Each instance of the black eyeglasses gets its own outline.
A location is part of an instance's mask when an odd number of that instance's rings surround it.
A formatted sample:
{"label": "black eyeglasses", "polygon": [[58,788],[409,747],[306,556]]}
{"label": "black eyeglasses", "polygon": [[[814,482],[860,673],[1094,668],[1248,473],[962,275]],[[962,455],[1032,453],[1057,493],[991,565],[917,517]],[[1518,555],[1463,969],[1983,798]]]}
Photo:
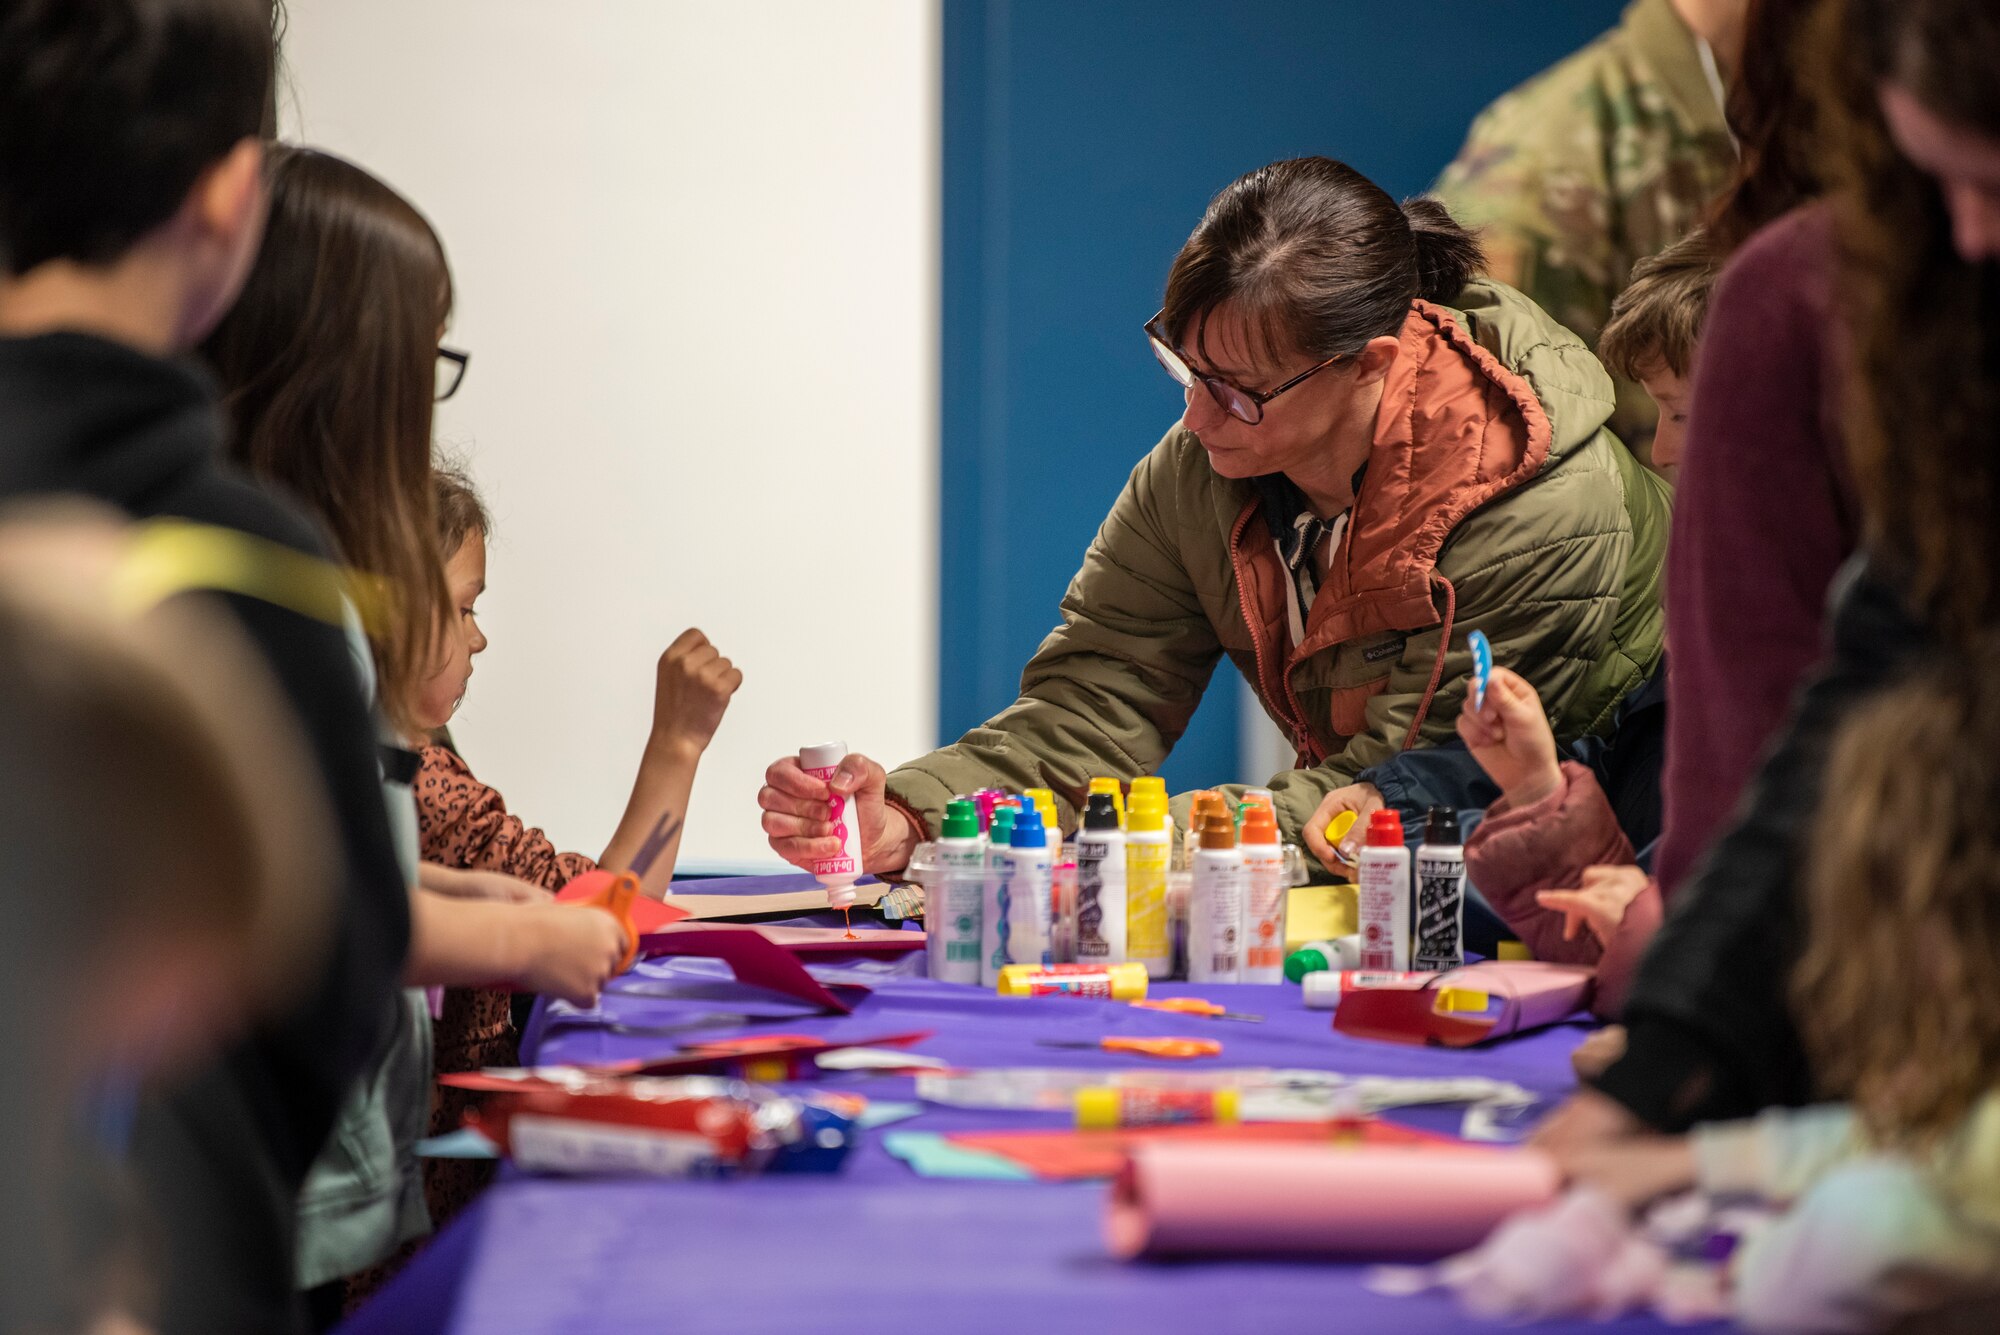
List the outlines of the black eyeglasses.
{"label": "black eyeglasses", "polygon": [[437,353],[435,399],[440,402],[451,398],[459,389],[464,379],[470,358],[470,353],[440,346]]}
{"label": "black eyeglasses", "polygon": [[1323,361],[1267,392],[1259,392],[1238,386],[1216,375],[1196,371],[1168,339],[1159,322],[1164,314],[1163,309],[1143,326],[1156,359],[1184,389],[1191,389],[1198,381],[1224,411],[1249,425],[1257,425],[1262,419],[1264,405],[1324,369],[1348,358],[1352,354],[1338,354]]}

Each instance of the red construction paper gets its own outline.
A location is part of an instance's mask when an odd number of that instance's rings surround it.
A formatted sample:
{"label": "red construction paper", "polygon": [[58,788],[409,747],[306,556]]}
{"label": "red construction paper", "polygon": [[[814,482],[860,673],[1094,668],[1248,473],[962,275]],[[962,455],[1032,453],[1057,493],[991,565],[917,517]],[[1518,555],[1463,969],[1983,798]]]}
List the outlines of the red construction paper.
{"label": "red construction paper", "polygon": [[[1349,1036],[1433,1046],[1464,1047],[1558,1023],[1587,1006],[1596,980],[1589,967],[1528,961],[1489,961],[1437,974],[1421,990],[1369,989],[1343,995],[1332,1026]],[[1435,1007],[1439,987],[1484,992],[1490,999],[1485,1013],[1438,1012]]]}
{"label": "red construction paper", "polygon": [[[781,1061],[789,1067],[785,1078],[812,1073],[813,1061],[820,1053],[855,1047],[907,1047],[932,1036],[932,1031],[914,1031],[840,1042],[803,1034],[766,1034],[685,1044],[660,1057],[582,1067],[592,1075],[605,1077],[713,1074],[741,1074],[743,1068]],[[498,1068],[489,1070],[439,1075],[438,1083],[476,1091],[520,1094],[531,1091],[568,1088],[567,1084],[537,1076],[532,1069]]]}
{"label": "red construction paper", "polygon": [[842,1014],[852,1013],[855,1001],[869,989],[857,984],[842,984],[836,992],[812,977],[802,966],[793,950],[777,944],[758,927],[691,922],[672,926],[641,938],[642,953],[651,956],[682,956],[718,958],[729,964],[737,980],[747,985],[764,988]]}
{"label": "red construction paper", "polygon": [[1007,1132],[971,1132],[950,1134],[945,1138],[955,1145],[1003,1157],[1031,1171],[1038,1179],[1055,1181],[1115,1178],[1138,1145],[1163,1141],[1188,1141],[1250,1143],[1304,1143],[1348,1147],[1364,1145],[1435,1145],[1466,1148],[1448,1137],[1367,1118],[1332,1122],[1279,1122],[1226,1125],[1209,1124],[1143,1127],[1109,1131],[1043,1129]]}

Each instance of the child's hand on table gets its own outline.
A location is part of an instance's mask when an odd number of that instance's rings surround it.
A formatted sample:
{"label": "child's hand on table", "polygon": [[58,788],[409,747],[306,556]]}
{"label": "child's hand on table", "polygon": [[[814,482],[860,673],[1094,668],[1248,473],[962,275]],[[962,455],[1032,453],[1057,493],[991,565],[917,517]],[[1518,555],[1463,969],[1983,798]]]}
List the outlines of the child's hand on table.
{"label": "child's hand on table", "polygon": [[1608,946],[1624,918],[1628,907],[1647,887],[1650,878],[1634,865],[1602,865],[1585,868],[1580,888],[1539,891],[1536,896],[1539,905],[1565,914],[1564,941],[1574,940],[1582,926],[1587,925],[1600,944]]}
{"label": "child's hand on table", "polygon": [[[1356,865],[1370,815],[1386,806],[1382,794],[1372,784],[1358,783],[1329,792],[1300,831],[1306,847],[1329,872],[1351,874]],[[1354,811],[1356,819],[1350,831],[1337,846],[1330,844],[1324,835],[1328,825],[1338,814]]]}
{"label": "child's hand on table", "polygon": [[1562,782],[1554,735],[1538,694],[1526,680],[1505,667],[1494,668],[1483,708],[1476,711],[1469,691],[1456,728],[1476,760],[1516,810],[1543,800],[1559,790]]}
{"label": "child's hand on table", "polygon": [[1619,1141],[1574,1149],[1560,1160],[1569,1182],[1594,1186],[1631,1210],[1636,1210],[1657,1199],[1694,1188],[1697,1178],[1693,1151],[1686,1137],[1648,1134]]}
{"label": "child's hand on table", "polygon": [[597,908],[551,904],[523,908],[520,927],[526,944],[522,966],[513,982],[521,989],[559,998],[576,1006],[594,1006],[603,983],[616,972],[625,955],[627,943],[623,927],[615,917]]}
{"label": "child's hand on table", "polygon": [[700,630],[691,628],[681,633],[660,658],[657,668],[653,736],[656,743],[678,749],[690,757],[699,755],[714,737],[732,696],[742,683],[743,673],[718,651]]}

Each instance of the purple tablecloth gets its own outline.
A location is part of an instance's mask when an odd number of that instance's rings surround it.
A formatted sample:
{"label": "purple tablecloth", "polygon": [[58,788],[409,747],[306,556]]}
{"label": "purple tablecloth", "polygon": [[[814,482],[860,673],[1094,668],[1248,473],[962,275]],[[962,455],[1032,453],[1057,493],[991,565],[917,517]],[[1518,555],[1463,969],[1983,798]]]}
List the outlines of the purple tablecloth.
{"label": "purple tablecloth", "polygon": [[[343,1330],[351,1332],[730,1332],[866,1330],[1041,1335],[1045,1332],[1322,1331],[1349,1333],[1501,1329],[1467,1320],[1444,1298],[1393,1299],[1366,1291],[1362,1266],[1239,1261],[1130,1265],[1110,1259],[1100,1238],[1104,1185],[926,1180],[886,1153],[873,1132],[837,1176],[781,1176],[739,1181],[502,1180]],[[1267,1019],[1259,1025],[1174,1016],[1089,1000],[1002,1000],[983,990],[899,976],[895,966],[862,961],[815,971],[832,981],[865,981],[875,989],[850,1017],[805,1017],[782,1028],[851,1039],[925,1028],[936,1034],[916,1049],[966,1066],[1143,1065],[1146,1060],[1038,1047],[1039,1038],[1196,1034],[1222,1039],[1226,1052],[1206,1064],[1325,1068],[1352,1074],[1496,1076],[1551,1095],[1572,1085],[1566,1057],[1582,1030],[1567,1026],[1483,1050],[1448,1052],[1355,1041],[1331,1031],[1327,1013],[1306,1011],[1294,986],[1157,984],[1155,995],[1196,994]],[[795,1004],[742,988],[709,961],[660,961],[638,966],[648,983],[685,994],[667,998],[608,993],[601,1011],[623,1022],[653,1023],[703,1012],[791,1014]],[[676,1039],[617,1034],[540,1009],[523,1046],[532,1061],[596,1063],[669,1051]],[[1057,1115],[932,1108],[897,1128],[941,1131],[1059,1124]],[[824,1082],[893,1101],[914,1098],[910,1078],[848,1075]],[[1637,1319],[1536,1327],[1613,1335],[1669,1328]],[[1440,1130],[1456,1126],[1456,1113],[1436,1109],[1403,1119]],[[701,1038],[755,1031],[721,1024]]]}

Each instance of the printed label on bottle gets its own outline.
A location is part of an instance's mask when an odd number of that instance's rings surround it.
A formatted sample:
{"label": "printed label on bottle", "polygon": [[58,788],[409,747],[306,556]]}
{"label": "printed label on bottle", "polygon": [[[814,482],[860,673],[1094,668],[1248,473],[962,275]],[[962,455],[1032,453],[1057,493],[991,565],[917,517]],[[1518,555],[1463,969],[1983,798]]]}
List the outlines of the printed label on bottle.
{"label": "printed label on bottle", "polygon": [[1104,910],[1102,898],[1106,854],[1114,851],[1122,858],[1124,850],[1107,844],[1085,842],[1076,849],[1077,869],[1076,931],[1075,954],[1079,960],[1104,959],[1110,956],[1110,943],[1104,935]]}
{"label": "printed label on bottle", "polygon": [[1168,919],[1166,904],[1166,878],[1171,851],[1166,843],[1136,843],[1128,844],[1127,927],[1127,954],[1129,959],[1148,962],[1164,961],[1169,958]]}
{"label": "printed label on bottle", "polygon": [[1421,970],[1441,970],[1457,968],[1463,964],[1462,931],[1464,861],[1455,857],[1431,858],[1420,857],[1417,862],[1417,905],[1415,935],[1412,951],[1414,968]]}

